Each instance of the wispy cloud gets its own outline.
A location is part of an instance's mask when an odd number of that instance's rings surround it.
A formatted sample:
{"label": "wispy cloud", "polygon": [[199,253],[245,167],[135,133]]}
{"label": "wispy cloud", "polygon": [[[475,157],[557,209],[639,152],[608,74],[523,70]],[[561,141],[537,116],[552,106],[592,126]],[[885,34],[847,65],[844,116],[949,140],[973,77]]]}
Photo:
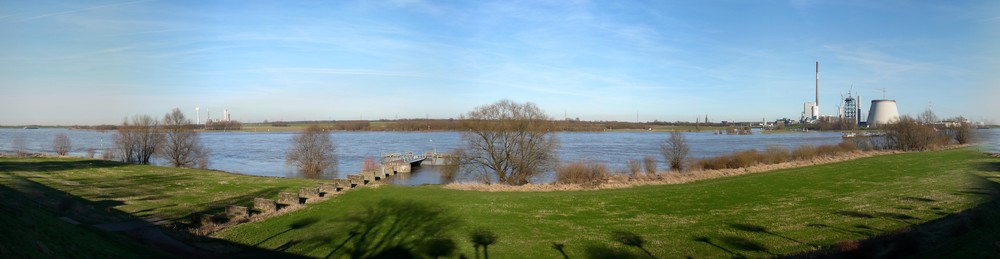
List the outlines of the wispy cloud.
{"label": "wispy cloud", "polygon": [[429,77],[428,75],[417,73],[369,69],[332,68],[297,67],[283,67],[279,68],[265,68],[260,70],[275,73],[294,73],[317,74],[347,75],[370,76],[402,77]]}
{"label": "wispy cloud", "polygon": [[29,21],[49,17],[62,15],[83,12],[112,7],[127,5],[145,2],[149,2],[152,0],[140,0],[138,1],[134,1],[117,3],[101,5],[71,10],[55,12],[47,13],[33,16],[18,20],[20,22]]}

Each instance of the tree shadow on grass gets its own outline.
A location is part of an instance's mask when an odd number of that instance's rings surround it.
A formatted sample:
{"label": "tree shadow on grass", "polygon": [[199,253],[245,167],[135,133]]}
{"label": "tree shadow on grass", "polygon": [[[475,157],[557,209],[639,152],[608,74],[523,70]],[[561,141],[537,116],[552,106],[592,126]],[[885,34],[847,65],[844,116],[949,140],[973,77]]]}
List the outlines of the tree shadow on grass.
{"label": "tree shadow on grass", "polygon": [[859,218],[865,218],[870,219],[875,217],[874,215],[860,212],[852,211],[839,210],[835,212],[834,213],[834,214],[844,216]]}
{"label": "tree shadow on grass", "polygon": [[982,171],[991,172],[1000,172],[1000,162],[982,162],[974,165],[975,168]]}
{"label": "tree shadow on grass", "polygon": [[0,162],[0,171],[19,171],[42,172],[64,171],[68,170],[83,169],[105,168],[125,166],[130,165],[128,164],[114,161],[100,160],[63,161],[57,160],[44,159],[39,161],[8,161]]}
{"label": "tree shadow on grass", "polygon": [[908,201],[926,202],[930,203],[931,202],[936,202],[936,200],[928,198],[918,197],[908,196],[904,196],[906,197],[901,197],[901,199]]}
{"label": "tree shadow on grass", "polygon": [[751,252],[762,252],[767,254],[771,256],[776,256],[776,254],[770,252],[764,245],[760,243],[746,238],[731,236],[723,236],[718,239],[730,247],[733,247],[739,250]]}
{"label": "tree shadow on grass", "polygon": [[693,241],[700,242],[710,245],[727,253],[731,255],[736,258],[746,258],[746,256],[719,245],[713,242],[709,237],[701,236],[697,236],[692,238]]}
{"label": "tree shadow on grass", "polygon": [[318,222],[318,218],[312,217],[309,217],[297,220],[290,224],[287,229],[283,231],[269,237],[251,246],[257,247],[266,242],[276,237],[291,231],[303,228],[314,224]]}
{"label": "tree shadow on grass", "polygon": [[780,234],[773,232],[762,226],[750,224],[738,223],[728,223],[727,225],[732,228],[738,230],[755,233],[761,233],[766,234],[777,237],[794,242],[800,244],[814,247],[818,246],[807,242],[802,241]]}
{"label": "tree shadow on grass", "polygon": [[602,244],[592,244],[585,247],[584,252],[586,254],[586,258],[599,259],[620,259],[643,258],[647,258],[642,255],[626,249],[619,247],[614,247]]}
{"label": "tree shadow on grass", "polygon": [[315,233],[298,244],[304,250],[325,249],[331,249],[325,257],[332,258],[344,257],[359,258],[368,258],[403,254],[404,250],[414,256],[426,251],[429,245],[428,241],[436,239],[447,239],[454,228],[461,224],[460,218],[454,215],[444,207],[418,201],[395,199],[385,199],[369,205],[357,212],[341,218],[330,220],[338,223],[337,227]]}
{"label": "tree shadow on grass", "polygon": [[[850,249],[835,245],[816,250],[788,256],[790,258],[901,258],[909,257],[930,251],[929,257],[944,257],[955,256],[954,252],[966,249],[980,249],[986,247],[995,247],[995,240],[984,238],[975,234],[967,235],[977,229],[995,229],[1000,228],[1000,223],[994,219],[1000,212],[1000,183],[992,181],[981,175],[977,175],[975,184],[979,186],[971,189],[983,195],[988,195],[987,200],[974,207],[934,220],[908,226],[898,230],[891,231],[875,228],[865,225],[854,225],[855,228],[874,231],[879,234],[867,239],[853,242]],[[916,219],[905,214],[891,213],[876,213],[877,217],[902,221]],[[931,209],[940,212],[941,208]]]}
{"label": "tree shadow on grass", "polygon": [[872,234],[867,232],[848,229],[840,227],[827,225],[826,224],[816,223],[807,224],[808,228],[809,227],[824,229],[829,229],[838,232],[846,234],[853,234],[862,236],[866,237],[870,237],[873,236]]}

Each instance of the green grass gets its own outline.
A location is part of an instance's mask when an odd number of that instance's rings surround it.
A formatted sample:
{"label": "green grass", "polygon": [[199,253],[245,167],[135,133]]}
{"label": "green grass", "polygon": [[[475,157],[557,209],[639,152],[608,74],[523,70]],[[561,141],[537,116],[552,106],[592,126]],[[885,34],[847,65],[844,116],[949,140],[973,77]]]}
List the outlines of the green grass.
{"label": "green grass", "polygon": [[306,179],[292,179],[248,176],[214,171],[125,164],[107,161],[69,158],[0,158],[0,184],[22,192],[42,192],[58,200],[60,195],[73,197],[107,210],[113,209],[138,217],[153,217],[187,223],[194,213],[219,211],[227,205],[251,205],[254,197],[275,198],[282,191],[298,192],[299,187],[315,187],[320,180]]}
{"label": "green grass", "polygon": [[84,225],[73,225],[59,219],[55,213],[36,203],[32,202],[33,199],[5,185],[0,185],[0,222],[3,226],[0,230],[0,257],[7,258],[155,258],[168,257],[164,253],[139,245],[123,236],[96,230]]}
{"label": "green grass", "polygon": [[462,224],[451,230],[462,254],[473,257],[473,246],[466,240],[468,231],[479,228],[493,229],[499,236],[499,242],[489,248],[490,254],[498,258],[552,258],[561,256],[552,246],[553,242],[563,243],[569,257],[582,257],[590,254],[643,253],[639,250],[612,243],[610,234],[615,231],[626,231],[644,237],[646,249],[659,258],[698,257],[764,257],[809,251],[816,247],[833,245],[842,240],[864,239],[889,231],[937,219],[980,204],[991,198],[982,189],[992,188],[996,171],[974,165],[982,163],[996,163],[998,159],[983,158],[970,150],[949,150],[934,152],[897,154],[824,165],[675,185],[647,186],[614,190],[531,193],[490,193],[449,190],[436,186],[405,187],[385,186],[352,191],[326,202],[313,205],[304,210],[263,221],[241,225],[219,233],[218,237],[247,245],[318,257],[344,255],[351,225],[346,218],[381,200],[398,200],[441,207],[462,219]]}

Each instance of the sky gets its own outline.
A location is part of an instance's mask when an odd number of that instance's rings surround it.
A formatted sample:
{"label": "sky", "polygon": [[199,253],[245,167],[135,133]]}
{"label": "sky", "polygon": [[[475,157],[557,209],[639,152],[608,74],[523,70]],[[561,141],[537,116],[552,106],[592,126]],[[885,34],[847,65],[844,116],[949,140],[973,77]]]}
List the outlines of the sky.
{"label": "sky", "polygon": [[0,0],[0,125],[78,125],[117,124],[136,113],[159,117],[177,107],[194,120],[196,107],[201,107],[201,119],[218,119],[227,108],[234,119],[246,122],[304,120],[369,120],[407,118],[457,118],[471,110],[503,99],[535,103],[553,118],[632,121],[692,121],[707,115],[711,121],[754,121],[801,117],[803,103],[814,100],[815,62],[820,61],[820,108],[823,115],[836,115],[842,94],[860,95],[865,115],[871,99],[895,99],[902,115],[916,115],[931,107],[939,117],[961,116],[1000,123],[1000,1],[839,1],[803,0],[781,1],[597,1],[575,0],[527,1],[48,1]]}

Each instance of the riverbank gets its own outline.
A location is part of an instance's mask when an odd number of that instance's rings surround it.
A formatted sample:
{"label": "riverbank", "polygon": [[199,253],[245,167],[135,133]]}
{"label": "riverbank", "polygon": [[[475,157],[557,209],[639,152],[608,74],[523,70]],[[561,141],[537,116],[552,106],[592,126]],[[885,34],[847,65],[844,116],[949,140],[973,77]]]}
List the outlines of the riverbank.
{"label": "riverbank", "polygon": [[875,156],[900,153],[899,151],[856,151],[829,156],[822,156],[803,161],[799,160],[775,164],[762,164],[738,169],[700,170],[692,170],[678,173],[660,171],[654,176],[632,177],[625,175],[612,175],[596,186],[590,186],[578,184],[549,183],[543,184],[530,184],[514,186],[510,185],[471,183],[451,183],[444,185],[444,188],[457,190],[495,192],[533,192],[566,191],[595,190],[629,188],[637,186],[652,185],[679,184],[705,180],[786,169],[828,164]]}
{"label": "riverbank", "polygon": [[[534,258],[560,257],[560,251],[552,248],[557,243],[570,257],[583,257],[608,252],[618,255],[637,255],[640,250],[613,242],[612,232],[628,232],[645,240],[644,248],[659,258],[695,257],[767,257],[796,254],[824,247],[834,247],[846,240],[863,240],[960,213],[993,199],[1000,160],[984,156],[970,148],[937,151],[881,155],[834,163],[698,181],[681,184],[636,186],[631,188],[578,192],[474,192],[448,189],[437,186],[364,188],[344,194],[331,201],[317,204],[306,210],[232,228],[219,233],[217,237],[234,242],[315,257],[344,256],[352,241],[353,218],[371,211],[374,204],[417,204],[447,212],[448,217],[457,217],[462,224],[452,226],[447,232],[458,244],[458,254],[473,255],[473,246],[465,239],[468,231],[483,228],[496,232],[499,241],[489,248],[492,255],[503,257]],[[424,226],[422,222],[403,221],[404,228]],[[877,253],[899,248],[890,247],[872,248]],[[932,245],[921,244],[920,251]]]}

